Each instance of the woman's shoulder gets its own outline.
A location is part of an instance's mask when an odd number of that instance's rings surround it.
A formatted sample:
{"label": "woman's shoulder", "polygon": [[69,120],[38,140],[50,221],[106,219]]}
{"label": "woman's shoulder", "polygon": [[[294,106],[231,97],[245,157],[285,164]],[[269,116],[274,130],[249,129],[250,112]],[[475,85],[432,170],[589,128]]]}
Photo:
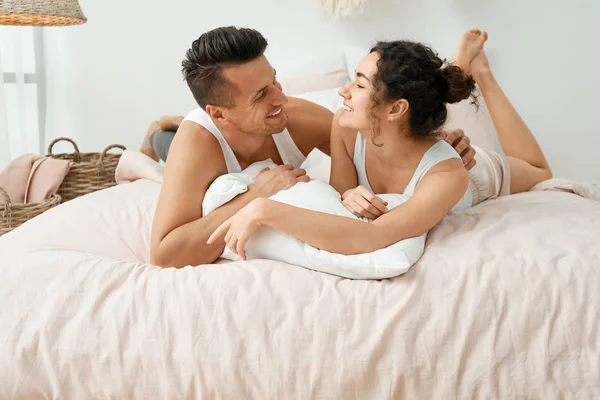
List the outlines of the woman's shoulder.
{"label": "woman's shoulder", "polygon": [[429,147],[424,154],[424,157],[428,158],[433,163],[446,161],[452,159],[461,159],[460,155],[456,151],[450,144],[443,140],[436,139],[431,143]]}
{"label": "woman's shoulder", "polygon": [[335,113],[331,129],[332,140],[341,140],[346,148],[349,155],[353,158],[354,149],[356,140],[358,133],[359,133],[357,129],[345,127],[340,125],[339,121],[341,114],[345,111],[342,109],[340,109]]}
{"label": "woman's shoulder", "polygon": [[456,176],[460,179],[464,176],[468,176],[467,172],[462,163],[462,159],[451,145],[442,140],[434,140],[424,153],[415,173],[418,177],[418,181],[426,176],[438,173],[450,174]]}

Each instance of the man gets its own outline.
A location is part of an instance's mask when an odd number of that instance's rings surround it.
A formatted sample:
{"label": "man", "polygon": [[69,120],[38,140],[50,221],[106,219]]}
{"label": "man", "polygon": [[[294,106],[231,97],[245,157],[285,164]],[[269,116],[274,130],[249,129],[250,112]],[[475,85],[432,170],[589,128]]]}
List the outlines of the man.
{"label": "man", "polygon": [[[308,101],[287,97],[283,94],[274,69],[263,54],[268,43],[258,31],[246,28],[222,27],[205,33],[191,45],[182,64],[184,77],[193,95],[200,107],[184,117],[166,117],[151,125],[141,150],[157,160],[154,147],[158,147],[163,159],[168,155],[161,191],[153,223],[151,243],[151,263],[164,267],[177,267],[213,263],[224,251],[224,242],[206,244],[207,240],[216,228],[256,197],[269,197],[298,183],[311,180],[299,166],[315,147],[329,155],[330,131],[333,115],[329,110]],[[224,174],[240,171],[255,162],[271,158],[279,167],[260,173],[247,192],[202,218],[202,203],[207,189],[216,178]],[[455,147],[468,167],[472,167],[474,152],[467,139],[459,130],[451,133]],[[163,135],[162,143],[158,142],[157,131]],[[178,132],[170,134],[164,135],[169,130]]]}

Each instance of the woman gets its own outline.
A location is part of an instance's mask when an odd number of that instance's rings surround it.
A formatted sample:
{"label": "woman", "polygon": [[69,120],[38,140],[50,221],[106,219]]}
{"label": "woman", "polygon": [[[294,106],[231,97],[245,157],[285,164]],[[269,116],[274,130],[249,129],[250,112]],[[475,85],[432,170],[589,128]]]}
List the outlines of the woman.
{"label": "woman", "polygon": [[[332,163],[330,183],[342,196],[343,204],[355,214],[367,217],[372,221],[367,222],[298,208],[267,199],[254,200],[218,228],[209,239],[210,244],[222,236],[230,249],[245,259],[244,244],[264,224],[284,232],[320,249],[343,254],[369,253],[407,238],[419,236],[427,232],[452,210],[466,208],[492,197],[527,191],[536,184],[552,177],[550,168],[534,137],[501,90],[490,69],[483,47],[487,37],[487,32],[472,30],[463,34],[452,63],[447,65],[429,48],[419,43],[400,41],[378,43],[357,67],[354,80],[340,90],[345,106],[336,113],[332,128]],[[496,128],[506,158],[478,149],[478,163],[470,174],[465,170],[456,151],[449,144],[439,140],[438,131],[447,118],[446,103],[455,103],[473,96],[476,82],[479,87]],[[390,211],[376,193],[402,193],[409,200]]]}

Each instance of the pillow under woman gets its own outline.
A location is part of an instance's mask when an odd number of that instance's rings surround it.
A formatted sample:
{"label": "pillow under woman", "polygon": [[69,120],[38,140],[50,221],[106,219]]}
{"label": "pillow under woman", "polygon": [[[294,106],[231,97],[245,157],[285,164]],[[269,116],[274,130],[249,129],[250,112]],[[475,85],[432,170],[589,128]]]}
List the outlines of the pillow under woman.
{"label": "pillow under woman", "polygon": [[[330,184],[341,194],[344,205],[355,214],[369,218],[370,222],[303,209],[267,199],[255,199],[214,231],[208,242],[213,242],[222,237],[233,252],[245,259],[244,244],[261,226],[266,225],[295,237],[313,246],[333,253],[348,254],[369,253],[408,238],[419,236],[427,232],[452,210],[468,208],[490,198],[527,191],[540,182],[552,177],[551,170],[536,140],[507,98],[492,74],[483,46],[488,37],[486,32],[472,30],[463,34],[452,61],[447,65],[428,47],[420,43],[405,41],[379,42],[356,68],[354,80],[338,92],[344,99],[344,106],[336,113],[332,127],[331,150],[332,162]],[[446,104],[458,102],[473,96],[476,82],[487,105],[506,157],[481,149],[477,151],[477,164],[470,173],[466,171],[457,152],[437,135],[447,116]],[[385,202],[376,194],[399,193],[409,200],[388,212]]]}

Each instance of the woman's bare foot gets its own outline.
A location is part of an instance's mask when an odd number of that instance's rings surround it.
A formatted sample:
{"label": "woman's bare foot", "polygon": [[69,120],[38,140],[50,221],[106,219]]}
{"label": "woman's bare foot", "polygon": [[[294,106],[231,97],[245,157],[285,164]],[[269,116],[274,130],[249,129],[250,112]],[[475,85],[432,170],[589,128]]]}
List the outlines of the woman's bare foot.
{"label": "woman's bare foot", "polygon": [[161,129],[158,121],[153,121],[150,125],[144,138],[140,150],[140,152],[146,155],[154,160],[158,162],[160,159],[158,155],[155,151],[152,146],[151,139],[152,134]]}
{"label": "woman's bare foot", "polygon": [[472,60],[482,51],[484,43],[485,43],[488,37],[487,32],[476,29],[473,29],[466,32],[462,35],[456,50],[450,62],[460,67],[466,74],[471,74],[470,65]]}
{"label": "woman's bare foot", "polygon": [[491,75],[491,70],[485,51],[482,49],[473,59],[470,64],[470,71],[473,77],[478,84],[481,85],[483,79],[487,76]]}

